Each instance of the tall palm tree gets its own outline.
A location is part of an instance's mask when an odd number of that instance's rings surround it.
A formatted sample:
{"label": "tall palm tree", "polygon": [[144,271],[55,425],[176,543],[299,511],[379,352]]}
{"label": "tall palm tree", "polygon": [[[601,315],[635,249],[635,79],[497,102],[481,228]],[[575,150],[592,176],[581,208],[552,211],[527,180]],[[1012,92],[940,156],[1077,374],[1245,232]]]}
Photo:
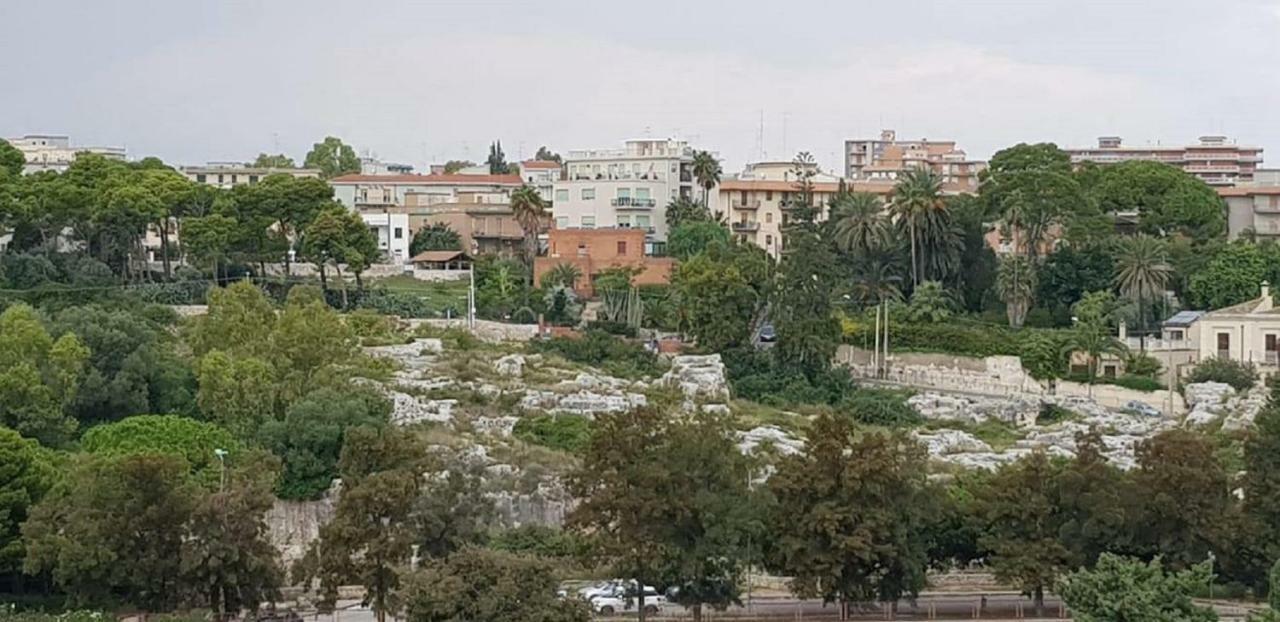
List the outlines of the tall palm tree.
{"label": "tall palm tree", "polygon": [[889,243],[890,234],[882,200],[876,195],[865,192],[842,193],[832,200],[830,221],[834,241],[840,249],[859,257],[863,257],[878,249],[885,247]]}
{"label": "tall palm tree", "polygon": [[1010,255],[1002,260],[997,271],[996,288],[1001,300],[1005,303],[1008,320],[1011,327],[1020,328],[1032,303],[1036,284],[1036,276],[1033,262],[1025,256]]}
{"label": "tall palm tree", "polygon": [[511,209],[524,234],[524,251],[528,277],[532,284],[533,265],[537,252],[537,237],[543,226],[548,215],[546,204],[536,188],[526,184],[515,190],[512,194],[510,200]]}
{"label": "tall palm tree", "polygon": [[720,182],[722,171],[720,163],[709,151],[696,151],[693,156],[692,171],[698,183],[703,188],[703,204],[709,211],[709,192]]}
{"label": "tall palm tree", "polygon": [[935,226],[941,213],[945,213],[945,205],[941,197],[941,179],[928,169],[913,169],[902,174],[894,189],[890,212],[898,225],[906,228],[909,235],[911,254],[912,286],[918,285],[921,279],[918,259],[919,229],[930,226]]}
{"label": "tall palm tree", "polygon": [[1138,307],[1139,321],[1142,331],[1140,335],[1140,349],[1145,351],[1145,336],[1147,329],[1145,301],[1154,299],[1165,287],[1172,275],[1173,271],[1167,260],[1167,250],[1162,240],[1145,235],[1124,239],[1120,244],[1116,259],[1116,271],[1114,277],[1114,284],[1124,296],[1135,301]]}
{"label": "tall palm tree", "polygon": [[854,301],[868,307],[890,301],[901,300],[902,296],[900,286],[902,279],[898,272],[898,267],[889,254],[882,252],[874,252],[858,263],[853,276],[850,294]]}

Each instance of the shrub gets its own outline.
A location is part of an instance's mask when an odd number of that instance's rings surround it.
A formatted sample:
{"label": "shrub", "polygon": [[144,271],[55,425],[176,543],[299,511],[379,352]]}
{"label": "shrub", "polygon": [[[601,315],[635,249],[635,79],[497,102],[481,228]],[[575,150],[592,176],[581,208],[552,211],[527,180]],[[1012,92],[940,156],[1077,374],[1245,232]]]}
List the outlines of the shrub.
{"label": "shrub", "polygon": [[570,558],[582,556],[587,550],[586,543],[573,533],[542,525],[528,525],[502,531],[494,535],[489,543],[489,547],[496,550],[549,558]]}
{"label": "shrub", "polygon": [[1153,357],[1141,352],[1134,352],[1125,357],[1124,361],[1126,374],[1133,376],[1142,376],[1153,378],[1159,374],[1162,368],[1161,363]]}
{"label": "shrub", "polygon": [[608,333],[613,335],[634,338],[637,336],[637,330],[632,326],[624,322],[601,320],[595,320],[587,324],[588,330],[596,330]]}
{"label": "shrub", "polygon": [[906,401],[908,394],[895,390],[859,388],[836,405],[838,411],[863,424],[891,427],[900,427],[916,425],[922,422],[922,417]]}
{"label": "shrub", "polygon": [[1107,384],[1110,384],[1140,391],[1149,392],[1159,391],[1166,388],[1164,384],[1151,377],[1128,374],[1116,378],[1107,380]]}
{"label": "shrub", "polygon": [[216,485],[219,479],[220,466],[214,450],[226,450],[233,459],[243,451],[241,443],[227,430],[215,424],[175,415],[138,415],[117,422],[94,427],[85,432],[81,439],[81,446],[85,452],[112,457],[146,454],[165,454],[183,458],[199,480],[207,485]]}
{"label": "shrub", "polygon": [[1043,426],[1073,419],[1079,416],[1075,412],[1054,404],[1044,403],[1041,407],[1036,419],[1036,424]]}
{"label": "shrub", "polygon": [[587,446],[591,432],[591,422],[583,417],[569,416],[539,415],[520,419],[513,428],[513,436],[528,443],[570,453],[578,453]]}
{"label": "shrub", "polygon": [[590,331],[580,338],[571,338],[559,337],[543,341],[532,342],[531,347],[538,352],[558,354],[569,360],[599,367],[613,375],[632,378],[657,375],[661,371],[655,354],[634,343],[613,336],[601,331]]}
{"label": "shrub", "polygon": [[[430,318],[444,316],[443,309],[433,309],[423,297],[407,293],[395,292],[379,289],[373,289],[365,292],[356,299],[355,306],[361,309],[369,309],[382,314],[391,315],[407,318]],[[330,298],[336,293],[340,297],[341,293],[330,289]]]}
{"label": "shrub", "polygon": [[1250,363],[1212,357],[1204,360],[1195,366],[1187,377],[1185,383],[1190,384],[1211,381],[1225,383],[1242,392],[1251,389],[1258,381],[1258,373],[1255,367]]}
{"label": "shrub", "polygon": [[[1017,356],[1021,354],[1024,341],[1038,336],[1059,337],[1063,330],[1026,328],[1015,331],[1004,326],[953,319],[947,322],[927,323],[909,323],[897,321],[891,317],[889,343],[892,351],[908,351],[935,352],[964,356],[981,357],[1001,355]],[[863,319],[853,319],[843,322],[844,343],[870,349],[874,343],[874,322]]]}

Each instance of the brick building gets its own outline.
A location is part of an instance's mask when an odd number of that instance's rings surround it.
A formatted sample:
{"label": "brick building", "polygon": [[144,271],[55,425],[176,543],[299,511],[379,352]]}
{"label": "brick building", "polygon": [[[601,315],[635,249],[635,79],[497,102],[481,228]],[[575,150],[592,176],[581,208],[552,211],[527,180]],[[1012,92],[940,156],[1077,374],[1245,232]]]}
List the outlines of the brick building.
{"label": "brick building", "polygon": [[645,254],[646,230],[631,228],[576,229],[550,229],[546,256],[536,257],[534,268],[535,282],[540,282],[543,275],[562,264],[572,264],[578,267],[582,275],[574,288],[576,292],[585,297],[594,296],[594,283],[599,274],[611,268],[622,267],[640,268],[640,273],[632,280],[635,285],[667,284],[675,263],[673,258],[649,256]]}

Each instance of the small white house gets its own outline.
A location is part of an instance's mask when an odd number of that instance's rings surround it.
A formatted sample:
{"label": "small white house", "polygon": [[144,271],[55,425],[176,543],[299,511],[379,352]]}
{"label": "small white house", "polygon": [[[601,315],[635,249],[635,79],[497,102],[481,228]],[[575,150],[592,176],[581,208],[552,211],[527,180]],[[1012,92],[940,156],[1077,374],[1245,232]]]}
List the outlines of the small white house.
{"label": "small white house", "polygon": [[361,217],[365,223],[375,235],[378,241],[379,249],[383,252],[385,257],[384,262],[401,265],[407,262],[410,257],[409,251],[411,239],[409,230],[408,215],[403,213],[362,213]]}
{"label": "small white house", "polygon": [[1280,308],[1275,307],[1268,282],[1261,285],[1260,297],[1239,304],[1205,313],[1195,323],[1195,330],[1199,343],[1199,360],[1214,357],[1254,363],[1263,374],[1270,374],[1280,370]]}

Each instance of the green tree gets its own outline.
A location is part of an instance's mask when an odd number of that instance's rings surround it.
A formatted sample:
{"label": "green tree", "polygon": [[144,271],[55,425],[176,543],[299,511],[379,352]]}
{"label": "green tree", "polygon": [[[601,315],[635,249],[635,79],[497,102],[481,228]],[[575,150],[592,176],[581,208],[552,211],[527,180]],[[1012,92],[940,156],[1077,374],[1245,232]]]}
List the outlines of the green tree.
{"label": "green tree", "polygon": [[262,445],[283,460],[283,471],[275,489],[280,498],[304,500],[320,498],[327,492],[338,473],[338,463],[346,431],[356,426],[381,427],[389,421],[391,408],[386,399],[367,389],[342,389],[331,387],[321,387],[307,394],[289,406],[283,419],[270,419],[258,430]]}
{"label": "green tree", "polygon": [[1206,559],[1212,550],[1222,550],[1223,530],[1230,522],[1227,518],[1235,514],[1231,494],[1232,484],[1217,456],[1214,441],[1201,434],[1187,430],[1176,429],[1164,432],[1139,444],[1136,449],[1138,468],[1134,474],[1135,485],[1143,494],[1144,502],[1136,524],[1141,526],[1137,540],[1140,550],[1147,555],[1162,555],[1167,566],[1176,569],[1189,568]]}
{"label": "green tree", "polygon": [[1137,302],[1140,323],[1145,346],[1145,336],[1148,330],[1147,317],[1147,303],[1153,302],[1162,295],[1171,276],[1172,269],[1168,263],[1164,244],[1160,240],[1144,235],[1121,240],[1116,258],[1115,285],[1123,295]]}
{"label": "green tree", "polygon": [[279,398],[276,371],[268,362],[256,357],[238,357],[216,350],[203,356],[197,367],[198,390],[197,403],[201,412],[209,419],[216,422],[231,432],[236,439],[252,439],[264,422],[273,418]]}
{"label": "green tree", "polygon": [[832,239],[840,250],[855,257],[868,257],[873,253],[888,246],[891,238],[889,223],[884,214],[885,209],[882,199],[877,195],[865,192],[841,192],[834,196],[829,207],[831,215]]}
{"label": "green tree", "polygon": [[698,255],[679,264],[672,276],[672,283],[681,306],[689,332],[697,341],[699,346],[709,351],[718,352],[743,344],[750,339],[752,322],[757,308],[758,296],[736,265],[730,261],[714,259],[707,255]]}
{"label": "green tree", "polygon": [[850,604],[874,599],[894,603],[904,595],[913,598],[924,585],[928,546],[925,537],[930,501],[923,450],[905,435],[869,431],[858,433],[846,419],[822,415],[812,423],[804,453],[784,458],[767,484],[775,499],[770,525],[772,535],[772,567],[791,577],[791,588],[798,596],[840,603],[840,619],[849,619]]}
{"label": "green tree", "polygon": [[540,284],[544,288],[553,288],[557,286],[573,289],[582,277],[582,271],[577,265],[570,263],[561,263],[556,265],[543,275]]}
{"label": "green tree", "polygon": [[1260,284],[1268,278],[1270,269],[1267,258],[1259,246],[1243,240],[1237,240],[1218,249],[1204,268],[1191,275],[1188,284],[1189,301],[1194,307],[1206,309],[1218,309],[1241,303],[1258,297]]}
{"label": "green tree", "polygon": [[709,222],[714,220],[707,206],[683,197],[677,197],[668,203],[665,210],[665,218],[668,230],[672,231],[684,224],[695,222]]}
{"label": "green tree", "polygon": [[306,155],[304,159],[304,167],[319,169],[323,178],[330,179],[343,175],[360,172],[360,161],[354,149],[339,138],[328,135],[322,142],[313,144],[312,148]]}
{"label": "green tree", "polygon": [[[341,286],[343,307],[348,307],[348,301],[346,284],[342,277],[342,265],[347,262],[352,249],[350,245],[355,224],[352,217],[359,221],[359,216],[339,207],[322,211],[307,228],[302,238],[302,252],[321,270],[322,286],[328,289],[325,268],[332,263]],[[360,226],[364,231],[364,235],[372,238],[372,234],[361,222]],[[366,259],[362,256],[358,258],[362,262]]]}
{"label": "green tree", "polygon": [[47,445],[59,445],[69,440],[76,427],[76,421],[67,415],[68,409],[77,394],[78,386],[89,352],[74,334],[67,333],[54,340],[42,325],[35,310],[24,304],[15,304],[0,314],[0,380],[0,424]]}
{"label": "green tree", "polygon": [[196,357],[200,357],[215,349],[239,355],[264,356],[269,354],[269,338],[277,319],[276,311],[262,290],[249,281],[243,279],[223,288],[212,288],[208,294],[208,308],[206,314],[195,319],[188,335],[187,341]]}
{"label": "green tree", "polygon": [[1115,308],[1114,296],[1108,291],[1087,293],[1074,307],[1076,319],[1070,333],[1070,346],[1076,351],[1085,353],[1088,357],[1088,366],[1089,382],[1091,386],[1096,376],[1101,356],[1105,354],[1120,355],[1125,353],[1127,347],[1112,335],[1111,326]]}
{"label": "green tree", "polygon": [[1014,328],[1021,327],[1032,305],[1036,288],[1036,276],[1034,264],[1027,257],[1012,255],[1001,260],[997,274],[996,289],[1001,299],[1005,304],[1009,325]]}
{"label": "green tree", "polygon": [[989,565],[999,581],[1015,586],[1033,598],[1038,618],[1043,615],[1044,591],[1052,588],[1057,577],[1069,568],[1073,554],[1059,538],[1063,517],[1061,511],[1061,467],[1051,462],[1043,452],[1037,451],[1015,463],[1001,467],[976,493],[973,516],[982,529],[979,545],[990,552]]}
{"label": "green tree", "polygon": [[58,478],[58,471],[48,450],[43,449],[36,441],[24,438],[15,431],[0,426],[0,577],[11,577],[15,585],[24,560],[24,543],[21,538],[20,525],[27,520],[30,510],[55,484]]}
{"label": "green tree", "polygon": [[534,187],[523,185],[512,193],[510,201],[512,212],[523,233],[524,258],[528,272],[531,276],[534,260],[538,253],[537,236],[544,229],[549,213],[546,203]]}
{"label": "green tree", "polygon": [[234,219],[217,213],[202,217],[188,218],[183,221],[181,237],[185,251],[195,260],[208,263],[213,283],[217,284],[220,280],[219,266],[228,259],[238,224]]}
{"label": "green tree", "polygon": [[556,597],[558,585],[555,574],[545,561],[535,558],[476,548],[465,548],[442,560],[435,561],[406,578],[402,596],[407,619],[411,622],[505,622],[516,619],[544,622],[586,622],[591,619],[590,611],[584,602]]}
{"label": "green tree", "polygon": [[[1268,548],[1271,558],[1280,560],[1280,501],[1280,403],[1274,399],[1256,416],[1254,432],[1246,440],[1244,446],[1245,473],[1241,482],[1244,494],[1244,512],[1265,528],[1266,533],[1272,534],[1263,545]],[[1275,597],[1280,597],[1280,591],[1273,587],[1271,593]],[[1272,607],[1280,612],[1280,606]]]}
{"label": "green tree", "polygon": [[1043,258],[1038,267],[1036,300],[1059,316],[1059,321],[1064,324],[1069,320],[1070,310],[1085,293],[1109,289],[1113,286],[1115,271],[1115,261],[1106,247],[1096,244],[1083,245],[1064,245]]}
{"label": "green tree", "polygon": [[545,146],[540,146],[535,154],[534,159],[538,161],[553,161],[557,163],[563,163],[560,154],[552,152]]}
{"label": "green tree", "polygon": [[711,153],[707,151],[698,151],[693,154],[692,167],[692,174],[703,191],[703,204],[709,211],[709,193],[720,181],[722,170],[719,160]]}
{"label": "green tree", "polygon": [[296,399],[324,380],[339,381],[335,368],[349,361],[354,356],[357,343],[352,329],[336,311],[318,299],[307,299],[304,288],[295,288],[291,293],[270,338],[270,360],[277,373],[283,395],[286,399]]}
{"label": "green tree", "polygon": [[1057,591],[1075,619],[1081,622],[1133,622],[1155,620],[1174,622],[1216,622],[1217,616],[1212,608],[1196,605],[1192,597],[1213,578],[1207,563],[1178,572],[1166,572],[1157,558],[1149,563],[1105,553],[1093,569],[1082,569],[1064,576],[1058,584]]}
{"label": "green tree", "polygon": [[924,281],[912,293],[906,311],[906,318],[909,322],[924,323],[930,323],[943,322],[952,316],[954,305],[950,293],[946,291],[942,284],[936,281]]}
{"label": "green tree", "polygon": [[1101,433],[1097,429],[1076,435],[1076,457],[1067,464],[1060,473],[1060,501],[1063,520],[1059,530],[1060,539],[1073,555],[1073,566],[1093,567],[1104,553],[1131,549],[1133,499],[1142,496],[1132,489],[1130,480],[1116,467],[1108,463],[1104,454],[1105,446]]}
{"label": "green tree", "polygon": [[409,252],[411,256],[415,256],[425,251],[462,250],[462,241],[460,235],[446,224],[442,223],[435,223],[421,227],[415,232],[411,242]]}
{"label": "green tree", "polygon": [[443,174],[455,174],[464,169],[476,166],[476,163],[469,160],[448,160],[443,166]]}
{"label": "green tree", "polygon": [[277,154],[271,155],[264,153],[260,153],[253,162],[252,166],[258,168],[279,168],[288,169],[295,168],[295,163],[293,159],[283,154]]}
{"label": "green tree", "polygon": [[119,458],[84,457],[73,464],[65,483],[36,506],[22,529],[27,545],[26,571],[31,574],[49,573],[55,585],[67,594],[70,603],[80,607],[104,607],[121,600],[150,611],[171,611],[178,603],[182,587],[181,552],[186,535],[186,524],[197,499],[197,490],[188,477],[189,467],[183,459],[170,455],[133,455]]}
{"label": "green tree", "polygon": [[7,174],[14,177],[21,175],[26,162],[24,154],[5,140],[0,139],[0,174]]}
{"label": "green tree", "polygon": [[923,277],[918,255],[921,238],[927,234],[926,230],[936,229],[944,225],[945,213],[945,205],[941,198],[941,179],[927,169],[910,170],[903,174],[895,186],[890,206],[890,213],[898,225],[906,230],[909,242],[911,259],[911,278],[913,287],[919,284]]}
{"label": "green tree", "polygon": [[1099,177],[1096,184],[1088,191],[1104,212],[1121,215],[1136,213],[1140,232],[1163,237],[1181,235],[1203,242],[1222,235],[1226,227],[1226,213],[1222,200],[1213,189],[1198,178],[1174,166],[1160,162],[1142,161],[1128,161],[1099,167]]}
{"label": "green tree", "polygon": [[1004,235],[1013,241],[1014,250],[1034,259],[1055,227],[1076,222],[1087,215],[1090,205],[1084,199],[1080,185],[1074,177],[1069,156],[1052,143],[1022,144],[999,151],[994,155],[987,170],[982,173],[980,195],[990,213],[1000,215]]}
{"label": "green tree", "polygon": [[242,454],[244,448],[228,431],[214,424],[174,415],[140,415],[123,419],[117,422],[93,427],[82,436],[81,447],[87,453],[110,458],[144,455],[170,455],[182,459],[190,469],[196,481],[216,489],[221,478],[221,464],[214,450],[227,452],[226,459],[234,460]]}
{"label": "green tree", "polygon": [[501,175],[511,173],[511,168],[506,161],[504,153],[500,141],[496,141],[490,145],[488,157],[486,161],[490,175]]}
{"label": "green tree", "polygon": [[668,235],[667,251],[669,255],[683,261],[688,259],[704,251],[713,244],[727,245],[731,239],[731,235],[728,229],[719,223],[708,221],[687,222],[671,230]]}

